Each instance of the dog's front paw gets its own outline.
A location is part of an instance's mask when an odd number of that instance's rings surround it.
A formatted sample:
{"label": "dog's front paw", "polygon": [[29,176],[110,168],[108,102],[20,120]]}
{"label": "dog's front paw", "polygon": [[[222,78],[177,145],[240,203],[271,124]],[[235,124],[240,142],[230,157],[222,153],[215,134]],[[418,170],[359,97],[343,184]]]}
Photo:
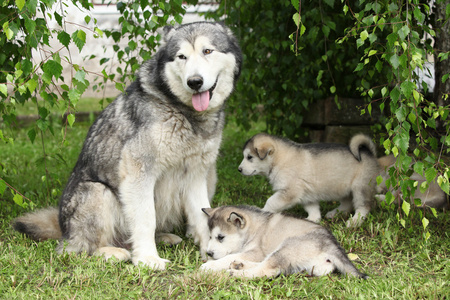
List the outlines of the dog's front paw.
{"label": "dog's front paw", "polygon": [[217,265],[215,261],[211,260],[208,261],[200,266],[200,270],[209,271],[216,271],[217,269]]}
{"label": "dog's front paw", "polygon": [[231,263],[229,268],[233,270],[240,270],[244,269],[244,264],[242,262],[236,261],[234,261]]}
{"label": "dog's front paw", "polygon": [[134,265],[138,265],[141,263],[155,270],[163,270],[166,268],[166,264],[171,262],[169,260],[165,259],[163,259],[157,256],[149,255],[150,256],[138,257],[133,257],[132,261]]}
{"label": "dog's front paw", "polygon": [[201,265],[200,269],[206,271],[219,271],[223,270],[228,269],[228,266],[224,266],[220,261],[216,260],[210,260],[208,261],[202,265]]}
{"label": "dog's front paw", "polygon": [[238,277],[242,277],[240,276],[242,272],[241,270],[234,269],[230,269],[225,272],[228,273],[229,276]]}

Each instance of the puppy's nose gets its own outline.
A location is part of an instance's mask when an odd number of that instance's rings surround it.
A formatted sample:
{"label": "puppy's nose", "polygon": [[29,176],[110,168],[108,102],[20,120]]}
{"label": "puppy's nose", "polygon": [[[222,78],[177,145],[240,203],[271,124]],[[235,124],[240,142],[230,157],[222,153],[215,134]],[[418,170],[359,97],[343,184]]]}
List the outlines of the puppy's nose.
{"label": "puppy's nose", "polygon": [[200,76],[193,76],[188,79],[187,84],[190,88],[196,91],[200,89],[202,87],[203,83],[203,78]]}
{"label": "puppy's nose", "polygon": [[212,251],[207,251],[206,253],[209,257],[213,257],[214,256],[214,252]]}
{"label": "puppy's nose", "polygon": [[238,167],[238,171],[242,173],[242,167]]}

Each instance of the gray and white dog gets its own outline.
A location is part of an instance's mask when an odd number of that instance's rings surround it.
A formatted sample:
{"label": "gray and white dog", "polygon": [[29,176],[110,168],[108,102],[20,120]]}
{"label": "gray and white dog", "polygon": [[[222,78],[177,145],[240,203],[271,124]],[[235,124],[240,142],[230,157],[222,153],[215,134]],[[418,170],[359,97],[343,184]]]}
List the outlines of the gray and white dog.
{"label": "gray and white dog", "polygon": [[350,141],[349,145],[324,143],[299,144],[287,139],[261,133],[248,140],[244,146],[243,153],[244,157],[238,169],[244,176],[261,175],[267,176],[275,193],[265,202],[264,211],[279,212],[300,203],[308,214],[308,219],[317,223],[321,218],[319,202],[340,200],[340,206],[326,214],[326,217],[331,218],[335,216],[337,212],[349,213],[354,209],[356,214],[347,222],[347,226],[359,226],[366,217],[374,202],[376,179],[379,173],[379,168],[376,156],[376,149],[375,145],[368,136],[361,134],[355,135]]}
{"label": "gray and white dog", "polygon": [[360,272],[351,262],[333,235],[325,228],[313,222],[283,215],[278,213],[271,213],[255,207],[245,206],[224,206],[216,208],[204,208],[203,210],[208,216],[208,223],[210,234],[207,252],[211,259],[200,267],[203,271],[218,271],[227,270],[231,275],[250,278],[268,276],[276,276],[280,274],[290,274],[304,271],[311,275],[320,276],[328,274],[336,270],[344,274],[366,279],[368,276]]}
{"label": "gray and white dog", "polygon": [[61,239],[56,252],[83,252],[126,260],[132,259],[133,264],[142,263],[155,269],[164,269],[168,260],[159,257],[156,247],[156,242],[178,243],[182,240],[169,232],[187,221],[187,231],[200,246],[201,252],[204,258],[208,239],[207,218],[200,209],[208,206],[215,190],[216,176],[216,161],[221,141],[224,122],[224,103],[232,92],[241,69],[242,55],[236,39],[228,28],[219,23],[199,22],[164,29],[164,42],[152,59],[143,63],[135,80],[130,87],[104,110],[90,129],[77,162],[60,200],[59,207],[40,210],[18,218],[13,223],[14,228],[37,240],[52,238]]}

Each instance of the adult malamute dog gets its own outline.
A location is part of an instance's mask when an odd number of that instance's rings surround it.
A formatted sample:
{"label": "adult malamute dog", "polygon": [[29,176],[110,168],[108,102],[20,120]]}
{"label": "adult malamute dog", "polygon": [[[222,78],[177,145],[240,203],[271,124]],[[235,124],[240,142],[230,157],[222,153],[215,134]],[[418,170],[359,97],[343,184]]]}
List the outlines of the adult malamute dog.
{"label": "adult malamute dog", "polygon": [[319,200],[327,201],[340,200],[340,206],[326,214],[326,218],[333,218],[338,211],[348,213],[355,209],[355,215],[347,222],[347,226],[359,226],[370,210],[374,198],[376,181],[379,170],[377,161],[375,144],[366,136],[361,134],[353,137],[348,145],[319,143],[313,144],[298,144],[289,140],[262,133],[256,135],[246,142],[243,152],[244,158],[238,169],[244,175],[264,175],[268,177],[275,194],[270,197],[264,207],[264,211],[279,212],[297,204],[302,204],[308,215],[308,220],[318,222],[321,218]]}
{"label": "adult malamute dog", "polygon": [[225,206],[216,208],[204,208],[203,210],[209,217],[208,224],[210,232],[210,239],[207,250],[208,255],[213,259],[202,265],[200,269],[213,271],[228,270],[234,276],[254,277],[271,276],[276,276],[282,273],[287,274],[306,271],[310,275],[321,276],[337,270],[344,274],[348,274],[365,279],[368,276],[360,272],[351,262],[332,234],[325,228],[313,222],[268,212],[254,207],[244,206]]}
{"label": "adult malamute dog", "polygon": [[[152,59],[142,64],[136,79],[129,88],[104,110],[90,129],[78,160],[60,200],[59,209],[46,209],[17,218],[13,224],[15,229],[29,235],[32,239],[60,238],[57,252],[83,252],[112,256],[125,260],[131,259],[134,264],[142,263],[156,269],[163,269],[168,261],[158,256],[155,239],[177,244],[182,239],[168,232],[186,220],[188,234],[192,235],[199,244],[204,258],[208,239],[207,218],[200,209],[209,206],[215,189],[216,176],[215,165],[219,149],[224,121],[224,103],[232,91],[240,72],[242,56],[236,40],[229,29],[218,23],[198,22],[173,28],[165,28],[164,43]],[[131,245],[131,253],[121,246]]]}

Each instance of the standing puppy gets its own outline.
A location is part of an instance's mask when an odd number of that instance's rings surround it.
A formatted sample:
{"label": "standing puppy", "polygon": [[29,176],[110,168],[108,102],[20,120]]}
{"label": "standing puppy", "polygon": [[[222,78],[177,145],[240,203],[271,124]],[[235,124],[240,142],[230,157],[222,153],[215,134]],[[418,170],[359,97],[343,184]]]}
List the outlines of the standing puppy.
{"label": "standing puppy", "polygon": [[264,211],[258,208],[246,206],[224,206],[213,209],[209,208],[202,209],[209,217],[208,223],[210,234],[207,252],[212,259],[201,266],[201,269],[215,271],[228,270],[231,275],[247,277],[277,276],[282,273],[289,274],[306,271],[310,275],[320,276],[328,274],[336,270],[344,274],[366,279],[367,275],[360,272],[351,262],[335,238],[327,229],[313,222]]}
{"label": "standing puppy", "polygon": [[353,137],[348,145],[319,143],[315,144],[298,144],[286,139],[262,133],[256,135],[246,142],[243,152],[244,158],[238,169],[245,176],[260,175],[267,176],[275,193],[265,202],[264,211],[279,212],[298,204],[302,204],[308,215],[308,220],[318,222],[321,218],[319,201],[329,201],[340,200],[340,206],[326,214],[326,218],[333,218],[338,211],[348,213],[355,209],[355,215],[347,222],[347,226],[359,226],[370,210],[374,199],[376,180],[379,170],[376,154],[375,144],[366,136],[361,134]]}
{"label": "standing puppy", "polygon": [[[58,209],[45,209],[17,218],[13,224],[14,228],[37,240],[52,238],[61,239],[56,252],[84,252],[127,260],[131,258],[134,264],[142,263],[155,269],[164,269],[168,260],[159,257],[156,247],[157,240],[175,244],[182,239],[168,232],[187,221],[188,231],[199,245],[204,258],[208,239],[207,219],[200,209],[209,206],[215,189],[216,173],[216,160],[219,150],[225,118],[224,105],[231,92],[240,73],[242,55],[236,40],[227,27],[218,23],[198,22],[165,29],[164,43],[152,59],[142,64],[135,82],[102,112],[89,131],[76,165],[62,194]],[[131,254],[123,245],[131,247]]]}
{"label": "standing puppy", "polygon": [[[440,187],[437,182],[434,181],[429,183],[427,190],[423,193],[420,190],[420,185],[426,181],[425,177],[415,172],[410,175],[410,179],[418,182],[418,186],[412,198],[421,200],[421,206],[427,207],[438,208],[449,208],[448,198],[444,191]],[[375,195],[375,198],[380,201],[385,201],[385,194],[388,190],[392,193],[394,197],[400,196],[403,200],[403,195],[400,188],[395,189],[391,187],[388,189],[386,185],[386,180],[390,178],[388,170],[396,164],[396,158],[393,154],[381,157],[378,160],[380,167],[380,175],[382,176],[383,180],[380,185],[377,186],[377,195]],[[410,201],[413,203],[415,201]]]}

